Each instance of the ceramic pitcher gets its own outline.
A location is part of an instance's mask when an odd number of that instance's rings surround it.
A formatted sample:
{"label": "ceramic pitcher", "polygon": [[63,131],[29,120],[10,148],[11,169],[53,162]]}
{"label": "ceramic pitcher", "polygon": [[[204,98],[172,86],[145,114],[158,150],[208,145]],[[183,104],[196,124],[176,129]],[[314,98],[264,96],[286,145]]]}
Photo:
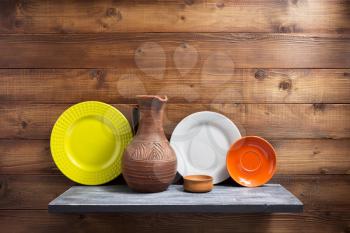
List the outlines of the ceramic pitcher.
{"label": "ceramic pitcher", "polygon": [[158,192],[166,190],[173,180],[175,176],[177,168],[177,164],[175,152],[171,147],[165,135],[163,128],[163,117],[165,105],[168,97],[164,96],[141,95],[136,97],[140,114],[139,126],[136,135],[125,151],[123,156],[122,165],[122,170],[123,176],[129,187],[135,191],[142,192]]}

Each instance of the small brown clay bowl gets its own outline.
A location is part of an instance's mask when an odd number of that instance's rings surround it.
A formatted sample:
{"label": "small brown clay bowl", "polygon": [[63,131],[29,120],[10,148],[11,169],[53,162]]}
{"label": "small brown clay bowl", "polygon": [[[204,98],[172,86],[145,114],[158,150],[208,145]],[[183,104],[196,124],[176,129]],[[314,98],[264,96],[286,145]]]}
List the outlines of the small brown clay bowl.
{"label": "small brown clay bowl", "polygon": [[184,182],[183,187],[184,185],[184,190],[188,192],[199,193],[209,192],[212,190],[213,186],[213,179],[211,176],[205,175],[190,175],[184,177]]}

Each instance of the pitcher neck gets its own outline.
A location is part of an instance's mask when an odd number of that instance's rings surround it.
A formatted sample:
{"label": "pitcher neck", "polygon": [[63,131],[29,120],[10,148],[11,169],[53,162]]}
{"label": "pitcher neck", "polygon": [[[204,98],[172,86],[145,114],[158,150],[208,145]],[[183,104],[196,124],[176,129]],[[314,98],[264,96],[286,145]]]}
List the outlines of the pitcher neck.
{"label": "pitcher neck", "polygon": [[144,139],[158,141],[167,140],[164,133],[163,124],[163,117],[164,113],[165,105],[167,101],[167,97],[153,96],[137,96],[138,105],[139,105],[140,116],[139,123],[139,128],[137,134],[140,140]]}

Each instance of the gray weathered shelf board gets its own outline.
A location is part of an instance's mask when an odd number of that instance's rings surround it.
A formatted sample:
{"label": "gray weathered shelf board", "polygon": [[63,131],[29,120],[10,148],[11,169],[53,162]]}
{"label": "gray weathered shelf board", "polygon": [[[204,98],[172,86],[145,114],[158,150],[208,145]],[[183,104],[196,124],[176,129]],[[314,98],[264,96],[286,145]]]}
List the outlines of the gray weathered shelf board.
{"label": "gray weathered shelf board", "polygon": [[182,185],[171,185],[167,191],[159,193],[136,193],[132,191],[126,186],[121,185],[111,186],[76,186],[72,187],[54,200],[48,206],[49,212],[56,213],[92,213],[101,212],[108,213],[137,212],[141,213],[156,212],[175,212],[182,213],[186,212],[199,213],[262,213],[285,212],[301,212],[303,209],[303,204],[292,194],[279,184],[269,184],[256,188],[250,188],[226,186],[215,186],[211,192],[199,194],[184,192]]}

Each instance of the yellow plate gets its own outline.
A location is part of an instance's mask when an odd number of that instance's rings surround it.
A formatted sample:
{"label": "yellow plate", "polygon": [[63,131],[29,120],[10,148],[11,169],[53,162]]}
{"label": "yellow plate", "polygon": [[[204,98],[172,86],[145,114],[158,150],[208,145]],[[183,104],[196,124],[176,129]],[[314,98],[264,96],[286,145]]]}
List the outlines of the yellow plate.
{"label": "yellow plate", "polygon": [[124,115],[112,106],[101,102],[93,101],[87,101],[72,106],[68,109],[59,117],[52,130],[50,143],[52,156],[58,168],[65,176],[78,183],[88,185],[96,185],[105,183],[111,181],[121,173],[121,158],[126,147],[132,138],[132,133],[130,125]]}

